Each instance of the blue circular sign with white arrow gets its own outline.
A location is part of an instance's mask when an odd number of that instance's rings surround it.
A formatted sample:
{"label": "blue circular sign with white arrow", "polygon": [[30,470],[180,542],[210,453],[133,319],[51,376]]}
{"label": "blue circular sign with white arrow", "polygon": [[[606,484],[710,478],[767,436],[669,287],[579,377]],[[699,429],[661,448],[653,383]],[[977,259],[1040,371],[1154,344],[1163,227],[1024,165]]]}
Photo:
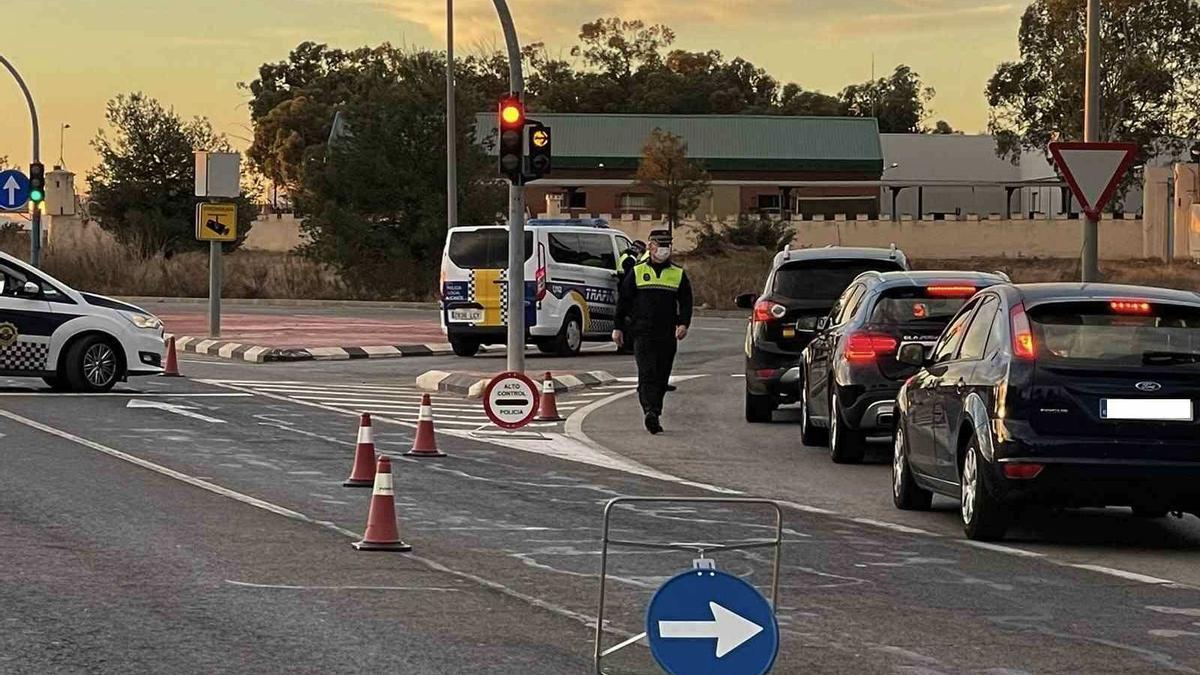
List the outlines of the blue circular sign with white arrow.
{"label": "blue circular sign with white arrow", "polygon": [[27,176],[18,170],[12,169],[0,172],[0,209],[7,210],[14,210],[22,208],[28,201],[30,194],[30,182]]}
{"label": "blue circular sign with white arrow", "polygon": [[675,576],[660,587],[651,600],[647,613],[647,633],[652,654],[660,666],[671,675],[763,675],[771,669],[779,649],[779,634],[774,612],[768,602],[752,585],[738,577],[713,569],[693,569]]}

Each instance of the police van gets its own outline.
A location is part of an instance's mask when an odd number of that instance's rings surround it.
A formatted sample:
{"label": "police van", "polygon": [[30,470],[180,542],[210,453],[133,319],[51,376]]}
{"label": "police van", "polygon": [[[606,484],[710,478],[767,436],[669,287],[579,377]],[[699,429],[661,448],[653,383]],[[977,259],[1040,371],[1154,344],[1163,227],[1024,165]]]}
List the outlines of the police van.
{"label": "police van", "polygon": [[85,392],[105,392],[129,376],[161,374],[164,352],[164,334],[162,322],[144,309],[106,297],[78,291],[0,251],[0,376],[41,377],[52,389]]}
{"label": "police van", "polygon": [[[578,354],[584,341],[608,341],[614,326],[618,281],[617,260],[632,242],[602,219],[533,219],[525,224],[525,277],[526,339],[545,353],[569,356]],[[441,266],[441,324],[456,355],[474,356],[482,345],[505,344],[507,328],[507,303],[508,229],[503,226],[462,226],[449,229]]]}

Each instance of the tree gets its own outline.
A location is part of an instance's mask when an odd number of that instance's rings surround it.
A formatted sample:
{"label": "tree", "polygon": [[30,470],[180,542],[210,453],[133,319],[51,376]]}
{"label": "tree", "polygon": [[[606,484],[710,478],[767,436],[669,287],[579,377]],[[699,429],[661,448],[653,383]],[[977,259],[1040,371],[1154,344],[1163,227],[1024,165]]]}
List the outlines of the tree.
{"label": "tree", "polygon": [[852,116],[878,118],[880,131],[884,133],[924,133],[923,123],[927,115],[927,106],[936,93],[932,88],[924,86],[919,75],[908,66],[898,65],[891,76],[846,87],[841,94],[844,112]]}
{"label": "tree", "polygon": [[656,128],[647,139],[635,178],[637,185],[650,191],[654,196],[658,209],[664,213],[669,229],[673,230],[679,224],[680,216],[690,214],[698,208],[701,198],[709,192],[710,178],[701,166],[687,158],[687,144],[679,137]]}
{"label": "tree", "polygon": [[[224,136],[215,132],[208,120],[198,117],[186,122],[172,109],[141,93],[119,95],[108,102],[105,112],[110,131],[100,130],[91,144],[99,156],[99,164],[87,174],[90,196],[90,211],[102,228],[112,233],[118,241],[147,257],[161,253],[169,256],[181,251],[201,247],[194,239],[195,204],[194,187],[194,150],[229,151],[230,145]],[[244,238],[254,217],[253,207],[243,193],[237,200],[240,232]]]}
{"label": "tree", "polygon": [[783,87],[778,106],[778,112],[786,115],[809,116],[834,116],[841,115],[843,106],[840,100],[836,97],[813,91],[807,91],[792,82]]}
{"label": "tree", "polygon": [[[1175,153],[1186,148],[1185,138],[1200,136],[1200,43],[1196,32],[1200,22],[1200,5],[1193,0],[1102,0],[1100,140],[1131,141],[1140,146],[1138,162],[1143,163],[1164,152]],[[1082,140],[1084,98],[1086,9],[1084,0],[1036,0],[1025,10],[1018,33],[1020,60],[1000,64],[986,88],[990,110],[989,128],[997,138],[997,154],[1015,159],[1026,149],[1045,151],[1052,140]]]}
{"label": "tree", "polygon": [[[389,64],[388,76],[346,102],[342,107],[349,133],[333,145],[319,144],[307,149],[296,194],[297,205],[306,216],[301,226],[311,242],[301,250],[305,255],[334,267],[351,287],[377,297],[427,298],[437,279],[438,263],[446,235],[445,204],[444,58],[432,51],[401,54]],[[483,225],[496,223],[504,205],[505,187],[496,179],[494,160],[474,138],[472,126],[475,105],[459,106],[458,163],[460,222]]]}
{"label": "tree", "polygon": [[935,126],[931,133],[941,135],[947,135],[961,133],[955,131],[949,123],[944,120],[939,120]]}

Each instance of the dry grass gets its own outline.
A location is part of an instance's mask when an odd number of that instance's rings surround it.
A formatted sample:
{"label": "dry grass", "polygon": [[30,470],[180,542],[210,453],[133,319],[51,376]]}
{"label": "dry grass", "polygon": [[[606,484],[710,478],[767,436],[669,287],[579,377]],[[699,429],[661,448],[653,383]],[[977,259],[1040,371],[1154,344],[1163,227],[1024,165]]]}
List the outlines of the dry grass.
{"label": "dry grass", "polygon": [[[144,259],[137,257],[94,225],[54,239],[44,252],[43,267],[48,273],[73,287],[109,295],[185,297],[203,297],[208,295],[208,254],[200,252],[182,254],[167,258],[160,256]],[[236,251],[224,257],[224,298],[272,298],[357,299],[331,271],[310,261],[283,253],[255,251]],[[24,259],[28,256],[28,237],[24,233],[0,233],[0,249]]]}
{"label": "dry grass", "polygon": [[[111,295],[186,297],[205,297],[208,291],[208,261],[206,253],[187,253],[168,258],[139,259],[95,226],[73,231],[68,237],[56,237],[44,254],[44,267],[49,273],[74,287]],[[269,298],[391,300],[387,293],[354,293],[332,270],[305,259],[282,253],[255,251],[237,251],[225,257],[224,298]],[[732,250],[717,256],[683,256],[680,262],[686,267],[694,289],[697,305],[729,310],[737,293],[760,291],[774,253],[760,250]],[[962,269],[1007,272],[1016,282],[1065,281],[1079,279],[1079,265],[1077,260],[991,257],[953,260],[917,259],[912,262],[916,269]],[[1102,274],[1107,281],[1200,291],[1200,266],[1180,262],[1170,266],[1147,260],[1102,262]],[[22,233],[0,230],[0,249],[25,259],[28,254],[28,237]],[[431,299],[434,289],[427,296],[418,299]]]}

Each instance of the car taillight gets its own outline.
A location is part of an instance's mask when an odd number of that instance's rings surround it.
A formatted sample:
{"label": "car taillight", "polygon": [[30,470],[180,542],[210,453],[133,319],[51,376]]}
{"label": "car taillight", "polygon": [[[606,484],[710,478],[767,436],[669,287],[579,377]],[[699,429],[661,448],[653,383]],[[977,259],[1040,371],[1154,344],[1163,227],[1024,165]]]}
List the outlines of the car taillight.
{"label": "car taillight", "polygon": [[1130,315],[1150,315],[1152,312],[1152,306],[1148,302],[1137,300],[1116,300],[1109,303],[1111,310],[1116,313]]}
{"label": "car taillight", "polygon": [[782,319],[786,314],[787,310],[785,306],[765,300],[761,300],[754,306],[753,315],[754,322],[770,322]]}
{"label": "car taillight", "polygon": [[847,340],[843,358],[850,362],[870,362],[881,356],[894,353],[898,348],[898,340],[890,335],[873,333],[852,333]]}
{"label": "car taillight", "polygon": [[1010,315],[1012,335],[1012,348],[1015,357],[1025,360],[1033,360],[1036,356],[1036,347],[1028,317],[1023,304],[1017,304],[1012,309]]}
{"label": "car taillight", "polygon": [[1044,465],[1040,464],[1022,463],[1003,463],[1003,472],[1006,478],[1020,480],[1029,480],[1037,477],[1044,470]]}
{"label": "car taillight", "polygon": [[933,298],[945,298],[968,297],[974,296],[977,290],[974,286],[962,285],[934,285],[926,288],[926,296]]}

